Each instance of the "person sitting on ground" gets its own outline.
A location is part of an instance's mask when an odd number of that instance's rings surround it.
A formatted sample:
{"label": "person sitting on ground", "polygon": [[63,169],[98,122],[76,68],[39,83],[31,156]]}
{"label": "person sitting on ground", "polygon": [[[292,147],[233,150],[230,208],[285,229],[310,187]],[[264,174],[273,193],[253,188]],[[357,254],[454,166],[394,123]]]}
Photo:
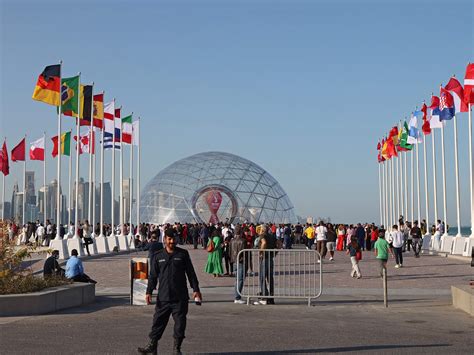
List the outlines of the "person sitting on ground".
{"label": "person sitting on ground", "polygon": [[65,276],[69,279],[75,281],[73,282],[97,283],[95,280],[91,279],[88,275],[84,273],[84,270],[82,262],[78,257],[78,252],[76,249],[72,249],[71,253],[71,257],[69,259],[66,264],[66,269]]}
{"label": "person sitting on ground", "polygon": [[151,238],[150,243],[148,243],[144,249],[144,250],[148,250],[148,258],[150,259],[150,263],[152,263],[152,259],[156,253],[162,249],[163,249],[163,245],[164,244],[159,241],[160,231],[158,228],[151,233]]}
{"label": "person sitting on ground", "polygon": [[61,268],[57,260],[59,257],[59,251],[54,249],[51,255],[51,256],[47,258],[44,264],[43,272],[44,278],[55,276],[60,276],[64,277],[65,273],[65,270]]}

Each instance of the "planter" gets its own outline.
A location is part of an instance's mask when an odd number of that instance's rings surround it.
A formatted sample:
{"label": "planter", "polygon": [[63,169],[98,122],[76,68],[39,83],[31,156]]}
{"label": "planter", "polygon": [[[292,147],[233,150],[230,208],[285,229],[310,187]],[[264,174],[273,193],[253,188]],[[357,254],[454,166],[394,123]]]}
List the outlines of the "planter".
{"label": "planter", "polygon": [[79,306],[95,302],[95,284],[76,283],[65,285],[46,289],[38,292],[23,294],[0,295],[0,316],[21,316],[36,315],[50,313],[65,309]]}

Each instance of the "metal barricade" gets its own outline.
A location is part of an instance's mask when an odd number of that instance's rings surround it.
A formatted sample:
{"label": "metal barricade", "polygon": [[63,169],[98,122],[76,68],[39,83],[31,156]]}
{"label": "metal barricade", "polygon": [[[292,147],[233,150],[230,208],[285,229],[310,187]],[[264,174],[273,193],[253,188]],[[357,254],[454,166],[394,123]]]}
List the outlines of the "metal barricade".
{"label": "metal barricade", "polygon": [[[239,252],[237,258],[240,262],[237,263],[236,284],[236,292],[243,298],[247,298],[247,304],[250,304],[250,300],[255,298],[266,299],[284,298],[295,299],[307,299],[309,307],[311,304],[311,300],[316,299],[321,296],[323,288],[323,273],[321,257],[317,251],[301,249],[267,249],[263,250],[253,249],[245,249]],[[239,290],[239,283],[243,288]]]}

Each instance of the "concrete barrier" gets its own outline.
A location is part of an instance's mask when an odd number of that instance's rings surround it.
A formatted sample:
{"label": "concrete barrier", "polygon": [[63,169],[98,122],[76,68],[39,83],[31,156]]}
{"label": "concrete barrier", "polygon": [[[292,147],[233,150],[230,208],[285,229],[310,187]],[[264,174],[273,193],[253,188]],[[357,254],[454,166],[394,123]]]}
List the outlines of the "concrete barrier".
{"label": "concrete barrier", "polygon": [[95,302],[95,284],[76,283],[65,285],[46,289],[38,292],[23,294],[0,295],[0,316],[21,316],[36,315],[50,313],[65,309],[79,306]]}
{"label": "concrete barrier", "polygon": [[467,285],[460,285],[456,286],[451,286],[452,298],[454,307],[462,310],[466,312],[472,316],[474,316],[474,287]]}

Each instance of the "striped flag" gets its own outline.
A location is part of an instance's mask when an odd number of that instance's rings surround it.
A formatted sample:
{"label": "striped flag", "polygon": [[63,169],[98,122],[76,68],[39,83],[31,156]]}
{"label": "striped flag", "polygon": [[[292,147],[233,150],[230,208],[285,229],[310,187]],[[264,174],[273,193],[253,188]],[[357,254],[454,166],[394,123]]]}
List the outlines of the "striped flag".
{"label": "striped flag", "polygon": [[[104,105],[104,149],[108,149],[113,147],[113,138],[114,132],[115,126],[114,128],[115,107],[115,103],[116,102],[112,101]],[[121,148],[116,143],[115,148]]]}

